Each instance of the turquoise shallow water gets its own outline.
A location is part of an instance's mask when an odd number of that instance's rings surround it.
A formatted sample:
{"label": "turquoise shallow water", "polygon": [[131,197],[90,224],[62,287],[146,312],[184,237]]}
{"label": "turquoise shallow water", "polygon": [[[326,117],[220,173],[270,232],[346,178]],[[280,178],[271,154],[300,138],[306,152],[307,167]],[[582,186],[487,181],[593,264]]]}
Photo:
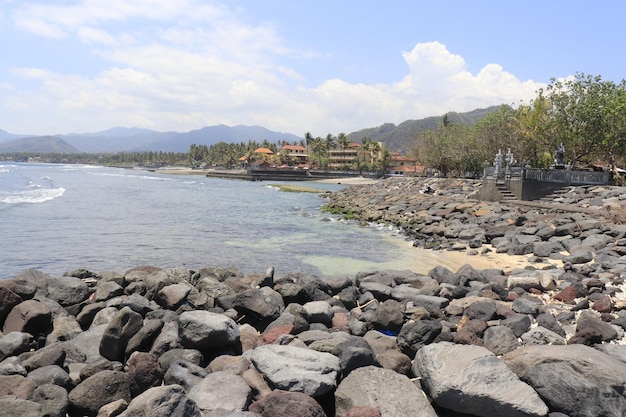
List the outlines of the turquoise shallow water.
{"label": "turquoise shallow water", "polygon": [[319,211],[324,202],[317,194],[281,192],[265,183],[205,178],[201,176],[166,175],[144,171],[92,166],[0,163],[0,278],[8,278],[27,268],[35,268],[51,274],[58,274],[78,268],[86,268],[93,271],[113,270],[121,272],[138,265],[198,268],[205,266],[234,266],[247,273],[262,272],[272,265],[278,272],[312,272],[324,276],[355,273],[361,270],[392,268],[405,269],[415,263],[409,244],[390,229],[378,227],[359,227],[352,223],[337,221]]}

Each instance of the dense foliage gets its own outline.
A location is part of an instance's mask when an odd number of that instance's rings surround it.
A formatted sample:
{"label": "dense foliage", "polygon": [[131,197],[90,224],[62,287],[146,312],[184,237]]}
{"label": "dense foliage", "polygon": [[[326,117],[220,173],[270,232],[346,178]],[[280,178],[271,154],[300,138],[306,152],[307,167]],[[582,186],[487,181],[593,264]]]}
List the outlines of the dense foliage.
{"label": "dense foliage", "polygon": [[100,165],[128,167],[135,166],[154,166],[177,165],[185,165],[187,160],[187,153],[161,152],[130,152],[128,153],[117,153],[113,154],[105,153],[83,153],[75,154],[53,153],[4,153],[0,154],[0,160],[20,162],[32,161],[50,163],[87,164],[96,164]]}
{"label": "dense foliage", "polygon": [[552,79],[547,87],[538,91],[534,100],[527,104],[521,104],[515,109],[510,106],[502,106],[476,123],[468,126],[448,122],[447,118],[436,128],[420,134],[415,140],[411,153],[425,165],[439,170],[444,174],[462,175],[480,172],[484,163],[492,164],[499,149],[504,153],[510,148],[519,166],[528,165],[541,168],[549,168],[554,162],[555,150],[562,143],[565,148],[565,163],[574,167],[582,167],[595,161],[612,167],[625,163],[624,156],[626,149],[626,81],[617,83],[602,80],[600,76],[578,74],[573,78],[565,80]]}

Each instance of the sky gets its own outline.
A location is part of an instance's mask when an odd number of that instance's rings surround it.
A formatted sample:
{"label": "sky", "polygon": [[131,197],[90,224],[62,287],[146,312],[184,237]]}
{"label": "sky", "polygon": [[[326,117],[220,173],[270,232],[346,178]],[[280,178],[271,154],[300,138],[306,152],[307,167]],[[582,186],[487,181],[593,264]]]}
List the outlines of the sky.
{"label": "sky", "polygon": [[11,133],[40,135],[97,132],[118,126],[184,132],[218,124],[258,126],[303,136],[307,131],[316,136],[351,132],[365,128],[503,104],[529,103],[552,80],[570,77],[578,73],[599,76],[604,80],[619,82],[625,77],[626,1],[529,0],[522,2],[499,1],[321,0],[311,1],[285,0],[0,0],[0,129]]}

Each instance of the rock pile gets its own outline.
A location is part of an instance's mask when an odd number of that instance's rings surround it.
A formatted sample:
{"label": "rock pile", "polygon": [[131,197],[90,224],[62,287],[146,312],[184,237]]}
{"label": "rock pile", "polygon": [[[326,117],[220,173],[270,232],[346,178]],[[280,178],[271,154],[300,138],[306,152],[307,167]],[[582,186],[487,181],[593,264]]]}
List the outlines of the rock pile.
{"label": "rock pile", "polygon": [[623,339],[626,315],[621,278],[609,272],[590,278],[576,270],[523,270],[507,274],[500,270],[477,270],[467,265],[454,272],[438,266],[425,276],[408,271],[381,271],[323,279],[309,274],[275,274],[271,268],[263,274],[246,275],[232,268],[181,269],[135,268],[123,273],[78,270],[56,278],[31,269],[0,283],[0,416],[202,417],[361,416],[571,416],[626,416],[626,347],[617,343]]}
{"label": "rock pile", "polygon": [[[439,265],[425,275],[407,271],[380,271],[328,278],[299,273],[275,274],[271,268],[262,274],[243,275],[238,269],[209,267],[198,270],[137,267],[123,273],[77,270],[58,278],[30,269],[0,284],[0,416],[257,417],[476,416],[572,417],[626,416],[626,300],[624,280],[626,261],[626,229],[588,212],[566,211],[554,206],[537,207],[479,202],[470,198],[477,184],[471,180],[389,179],[370,186],[354,186],[330,195],[329,206],[366,222],[387,222],[403,229],[418,245],[449,250],[468,250],[477,255],[492,250],[513,254],[531,254],[536,266],[508,271],[464,266],[453,272]],[[626,196],[620,189],[574,187],[559,198],[561,203],[584,208],[621,208]],[[546,263],[546,259],[562,259],[562,268]]]}

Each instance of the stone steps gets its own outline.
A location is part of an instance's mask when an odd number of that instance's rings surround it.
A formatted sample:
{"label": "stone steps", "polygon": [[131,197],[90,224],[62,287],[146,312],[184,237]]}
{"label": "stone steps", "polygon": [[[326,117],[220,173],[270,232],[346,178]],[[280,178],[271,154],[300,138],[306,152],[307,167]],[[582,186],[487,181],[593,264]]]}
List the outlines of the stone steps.
{"label": "stone steps", "polygon": [[501,201],[506,201],[517,200],[516,196],[509,190],[505,183],[497,182],[496,185],[501,195],[502,196]]}

